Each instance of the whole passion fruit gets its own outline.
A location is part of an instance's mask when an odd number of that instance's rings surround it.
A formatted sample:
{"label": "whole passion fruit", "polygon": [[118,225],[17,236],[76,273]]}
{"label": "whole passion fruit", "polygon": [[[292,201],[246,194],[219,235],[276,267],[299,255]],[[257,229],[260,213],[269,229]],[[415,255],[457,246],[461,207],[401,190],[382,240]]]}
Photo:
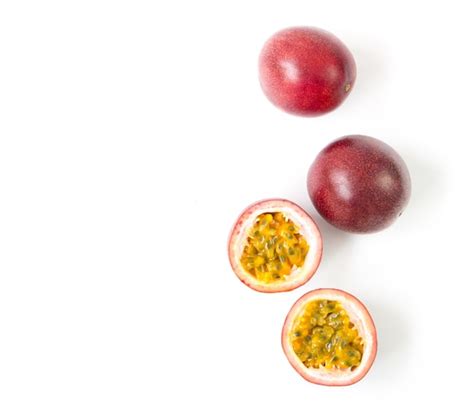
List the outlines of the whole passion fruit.
{"label": "whole passion fruit", "polygon": [[339,106],[345,99],[353,88],[356,77],[356,66],[353,56],[346,46],[336,37],[328,32],[317,28],[307,27],[291,27],[278,32],[271,37],[264,45],[259,58],[259,78],[264,93],[273,104],[290,113],[305,116],[317,116],[328,112]]}
{"label": "whole passion fruit", "polygon": [[377,347],[377,337],[374,323],[369,313],[363,304],[353,296],[343,291],[335,289],[318,289],[307,293],[297,300],[286,317],[282,332],[282,347],[290,363],[299,374],[308,381],[316,384],[332,386],[342,386],[354,384],[363,378],[367,373],[372,365],[376,355]]}
{"label": "whole passion fruit", "polygon": [[319,229],[314,221],[301,207],[290,201],[282,199],[269,199],[255,203],[244,210],[232,228],[228,244],[228,252],[230,263],[234,272],[241,281],[254,290],[270,293],[288,291],[303,285],[313,276],[319,265],[322,254],[322,241]]}
{"label": "whole passion fruit", "polygon": [[350,232],[361,233],[369,233],[381,230],[389,226],[401,215],[409,200],[411,189],[411,184],[409,172],[404,162],[397,152],[384,142],[371,137],[356,135],[341,138],[331,143],[319,153],[309,169],[307,180],[307,186],[310,197],[315,207],[324,219],[336,227]]}

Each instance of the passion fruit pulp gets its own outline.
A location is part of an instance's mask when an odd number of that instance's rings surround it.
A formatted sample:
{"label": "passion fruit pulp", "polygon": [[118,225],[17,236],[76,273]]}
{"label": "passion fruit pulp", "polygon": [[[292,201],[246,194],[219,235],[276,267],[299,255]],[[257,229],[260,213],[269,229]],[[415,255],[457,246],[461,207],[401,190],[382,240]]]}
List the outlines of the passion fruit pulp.
{"label": "passion fruit pulp", "polygon": [[312,219],[301,207],[290,201],[282,199],[270,199],[257,202],[245,209],[239,217],[233,227],[229,238],[228,249],[229,258],[232,269],[240,280],[251,288],[263,292],[277,292],[288,291],[300,286],[308,281],[315,273],[320,263],[322,252],[322,242],[320,233],[316,224]]}
{"label": "passion fruit pulp", "polygon": [[350,51],[337,37],[326,31],[312,27],[292,27],[280,31],[273,35],[264,45],[259,58],[259,74],[261,86],[265,94],[272,103],[289,113],[306,116],[317,116],[328,112],[339,106],[345,99],[353,88],[356,77],[356,67],[354,59]]}
{"label": "passion fruit pulp", "polygon": [[352,295],[341,290],[333,289],[316,289],[302,296],[293,306],[287,316],[282,331],[282,347],[291,365],[305,379],[316,384],[334,386],[341,386],[354,384],[363,378],[367,373],[372,365],[376,355],[377,347],[377,338],[375,326],[371,317],[364,305]]}
{"label": "passion fruit pulp", "polygon": [[308,193],[315,207],[322,217],[331,224],[340,229],[351,232],[360,233],[369,233],[381,230],[392,224],[403,212],[409,200],[411,188],[410,177],[406,164],[397,152],[387,144],[375,138],[358,135],[351,135],[336,140],[324,148],[317,156],[309,170],[307,180]]}

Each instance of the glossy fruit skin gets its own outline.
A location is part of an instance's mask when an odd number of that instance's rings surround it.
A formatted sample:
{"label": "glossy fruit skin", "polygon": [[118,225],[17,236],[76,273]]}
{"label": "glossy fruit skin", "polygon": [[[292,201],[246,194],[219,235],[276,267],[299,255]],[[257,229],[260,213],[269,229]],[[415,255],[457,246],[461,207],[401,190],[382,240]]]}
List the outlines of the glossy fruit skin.
{"label": "glossy fruit skin", "polygon": [[[373,320],[369,312],[365,306],[361,301],[351,294],[339,289],[325,288],[321,288],[309,292],[300,297],[292,306],[286,318],[282,329],[281,340],[283,350],[292,367],[305,379],[314,384],[329,386],[348,386],[356,383],[366,376],[375,361],[378,346],[377,331]],[[361,364],[353,371],[338,372],[334,373],[323,370],[308,369],[299,359],[292,348],[290,334],[294,321],[301,309],[305,304],[314,299],[328,299],[340,302],[349,315],[364,340],[364,351]]]}
{"label": "glossy fruit skin", "polygon": [[[303,285],[311,279],[318,269],[322,257],[323,247],[321,235],[318,226],[308,213],[299,206],[293,202],[285,199],[277,198],[272,198],[258,201],[250,205],[245,209],[241,213],[234,224],[229,235],[228,244],[228,255],[230,264],[232,269],[240,281],[253,290],[264,293],[271,293],[288,292]],[[252,222],[252,218],[259,214],[277,211],[282,211],[301,225],[301,231],[305,236],[309,243],[310,249],[306,258],[305,265],[301,270],[299,276],[290,281],[272,284],[264,284],[259,282],[250,274],[245,271],[241,265],[239,252],[242,242],[246,237],[245,231],[247,223]]]}
{"label": "glossy fruit skin", "polygon": [[289,113],[305,116],[318,116],[333,110],[343,102],[353,88],[356,77],[356,66],[353,56],[346,46],[336,37],[328,32],[317,28],[307,27],[292,27],[280,31],[273,35],[264,45],[259,58],[259,73],[260,83],[264,93],[272,103]]}
{"label": "glossy fruit skin", "polygon": [[383,229],[392,224],[403,211],[408,203],[411,191],[411,184],[409,172],[405,163],[395,150],[385,143],[372,137],[353,135],[341,138],[331,143],[320,152],[309,169],[307,180],[308,193],[315,207],[324,219],[338,228],[347,231],[357,233],[372,233]]}

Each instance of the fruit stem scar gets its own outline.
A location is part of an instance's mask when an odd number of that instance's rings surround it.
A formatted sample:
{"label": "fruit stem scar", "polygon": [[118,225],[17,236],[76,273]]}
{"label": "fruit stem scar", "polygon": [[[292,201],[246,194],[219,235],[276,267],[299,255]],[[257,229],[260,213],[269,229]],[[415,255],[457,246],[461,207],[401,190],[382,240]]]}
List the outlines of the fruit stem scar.
{"label": "fruit stem scar", "polygon": [[350,88],[351,90],[351,85],[352,84],[348,83],[346,84],[344,89],[346,93],[349,92]]}

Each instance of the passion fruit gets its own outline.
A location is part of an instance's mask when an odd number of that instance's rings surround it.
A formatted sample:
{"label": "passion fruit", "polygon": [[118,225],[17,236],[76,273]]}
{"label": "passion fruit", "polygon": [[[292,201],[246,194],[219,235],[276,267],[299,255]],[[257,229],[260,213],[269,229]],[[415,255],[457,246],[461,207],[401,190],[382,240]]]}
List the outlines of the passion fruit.
{"label": "passion fruit", "polygon": [[296,288],[307,282],[315,273],[319,265],[322,254],[322,240],[318,227],[311,217],[298,205],[288,200],[282,199],[268,199],[252,204],[243,211],[232,228],[228,244],[228,253],[231,266],[236,275],[244,284],[257,291],[270,293],[288,291]]}
{"label": "passion fruit", "polygon": [[356,77],[356,64],[350,51],[339,39],[329,32],[314,27],[291,27],[278,32],[271,37],[264,45],[259,58],[259,73],[260,83],[264,93],[273,104],[289,113],[306,116],[317,116],[328,112],[339,106],[345,99],[353,88]]}
{"label": "passion fruit", "polygon": [[403,212],[409,200],[411,189],[410,175],[406,165],[398,153],[386,143],[371,137],[356,135],[341,138],[331,143],[319,153],[309,169],[307,180],[308,193],[316,209],[326,221],[340,229],[357,233],[369,233],[381,230],[392,224]]}
{"label": "passion fruit", "polygon": [[310,382],[321,385],[334,386],[344,386],[356,383],[366,375],[373,363],[377,352],[377,337],[374,323],[367,309],[357,298],[346,292],[336,289],[317,289],[307,293],[297,300],[287,315],[282,332],[282,347],[291,365],[301,376]]}

